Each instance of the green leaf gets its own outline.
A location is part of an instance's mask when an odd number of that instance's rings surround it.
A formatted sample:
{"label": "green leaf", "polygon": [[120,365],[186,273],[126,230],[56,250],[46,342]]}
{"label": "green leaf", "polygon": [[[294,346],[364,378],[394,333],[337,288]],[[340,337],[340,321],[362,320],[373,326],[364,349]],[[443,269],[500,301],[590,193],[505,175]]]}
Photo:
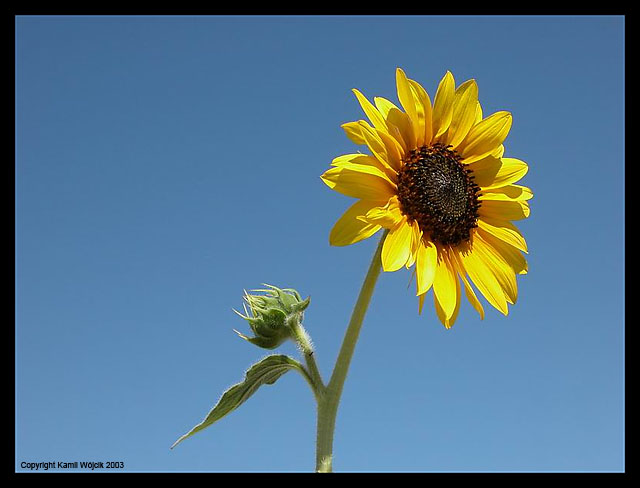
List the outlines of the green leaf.
{"label": "green leaf", "polygon": [[307,373],[299,362],[285,355],[272,355],[266,357],[249,368],[245,374],[244,381],[234,385],[225,392],[203,421],[181,437],[171,446],[171,450],[183,440],[204,429],[236,409],[250,397],[263,384],[270,385],[291,369],[296,369],[304,375]]}

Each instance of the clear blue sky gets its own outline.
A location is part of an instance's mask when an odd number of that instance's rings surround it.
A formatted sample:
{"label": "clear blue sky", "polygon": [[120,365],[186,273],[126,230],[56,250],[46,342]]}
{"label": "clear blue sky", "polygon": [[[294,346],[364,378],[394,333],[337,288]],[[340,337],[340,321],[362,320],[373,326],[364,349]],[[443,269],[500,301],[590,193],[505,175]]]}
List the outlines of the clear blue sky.
{"label": "clear blue sky", "polygon": [[[295,372],[260,390],[239,410],[170,451],[171,443],[202,419],[225,389],[240,380],[246,368],[268,353],[239,339],[231,329],[248,330],[231,309],[241,307],[242,291],[268,283],[297,289],[311,300],[305,323],[315,343],[321,372],[329,375],[352,307],[377,241],[373,238],[346,248],[329,247],[328,232],[351,200],[328,189],[319,178],[334,157],[359,149],[345,137],[339,124],[364,117],[351,89],[395,100],[395,70],[399,65],[433,95],[440,77],[450,69],[458,82],[475,77],[485,112],[509,110],[515,119],[507,144],[507,155],[528,161],[531,169],[522,182],[534,190],[531,218],[518,224],[528,240],[530,273],[519,278],[519,299],[506,318],[487,304],[484,322],[465,300],[454,328],[446,331],[437,318],[430,298],[421,317],[407,271],[383,274],[377,285],[346,384],[335,437],[335,471],[624,471],[624,17],[362,17],[16,17],[16,186],[15,463],[49,461],[123,461],[126,471],[313,471],[316,405],[306,383]],[[280,351],[297,356],[292,343]]]}

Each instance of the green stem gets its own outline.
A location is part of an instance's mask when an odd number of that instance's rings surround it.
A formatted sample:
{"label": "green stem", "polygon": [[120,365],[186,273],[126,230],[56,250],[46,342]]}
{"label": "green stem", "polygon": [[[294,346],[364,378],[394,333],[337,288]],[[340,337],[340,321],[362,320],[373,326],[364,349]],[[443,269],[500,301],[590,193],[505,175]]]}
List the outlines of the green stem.
{"label": "green stem", "polygon": [[316,443],[316,472],[332,472],[333,441],[337,412],[344,384],[359,335],[363,320],[372,296],[377,279],[381,271],[381,255],[383,243],[388,231],[385,231],[381,237],[362,286],[356,303],[330,380],[318,402],[317,438]]}
{"label": "green stem", "polygon": [[323,394],[324,394],[325,386],[323,382],[319,371],[312,351],[310,354],[305,353],[304,355],[309,375],[314,383],[315,387],[314,392],[318,401],[320,401]]}
{"label": "green stem", "polygon": [[307,367],[306,372],[311,381],[311,386],[317,401],[320,402],[322,396],[324,392],[325,387],[314,357],[314,351],[310,337],[302,325],[298,316],[292,318],[290,326],[294,333],[294,337],[305,359]]}

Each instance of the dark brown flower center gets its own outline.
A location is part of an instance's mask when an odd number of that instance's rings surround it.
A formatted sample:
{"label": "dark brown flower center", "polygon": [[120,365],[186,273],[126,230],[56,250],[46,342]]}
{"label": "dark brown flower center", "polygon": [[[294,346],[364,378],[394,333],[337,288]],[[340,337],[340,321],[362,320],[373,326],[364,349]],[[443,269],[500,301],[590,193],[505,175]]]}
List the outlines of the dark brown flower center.
{"label": "dark brown flower center", "polygon": [[399,172],[397,186],[401,210],[410,222],[416,221],[421,229],[430,239],[443,245],[456,245],[469,239],[471,230],[477,226],[479,203],[478,199],[479,187],[473,181],[472,171],[463,165],[460,156],[448,146],[437,143],[431,146],[425,146],[411,151]]}

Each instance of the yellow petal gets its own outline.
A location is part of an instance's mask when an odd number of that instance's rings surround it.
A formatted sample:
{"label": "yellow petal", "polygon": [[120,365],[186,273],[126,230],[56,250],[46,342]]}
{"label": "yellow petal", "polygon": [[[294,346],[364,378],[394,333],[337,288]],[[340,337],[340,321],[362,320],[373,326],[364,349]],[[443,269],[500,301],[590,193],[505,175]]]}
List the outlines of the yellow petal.
{"label": "yellow petal", "polygon": [[389,232],[383,244],[382,255],[382,264],[384,271],[395,271],[403,267],[409,258],[411,247],[412,229],[404,218],[396,227]]}
{"label": "yellow petal", "polygon": [[479,101],[477,103],[475,118],[475,122],[476,124],[481,121],[483,117],[483,113],[481,105]]}
{"label": "yellow petal", "polygon": [[[414,138],[419,132],[418,118],[413,95],[411,89],[411,87],[404,72],[401,68],[397,68],[396,73],[396,81],[398,98],[410,119],[414,130]],[[413,139],[407,142],[410,147],[416,147],[417,143],[417,139]]]}
{"label": "yellow petal", "polygon": [[500,285],[508,302],[514,304],[517,299],[517,284],[513,267],[505,261],[504,257],[488,242],[489,239],[484,238],[485,235],[479,228],[473,238],[473,244],[475,252],[480,254],[481,258],[490,269]]}
{"label": "yellow petal", "polygon": [[430,99],[427,93],[421,85],[415,81],[409,79],[408,81],[410,85],[415,104],[418,124],[418,131],[416,139],[418,148],[424,145],[430,144],[432,139],[432,108]]}
{"label": "yellow petal", "polygon": [[460,276],[464,282],[465,290],[465,294],[467,298],[474,308],[479,314],[482,321],[484,318],[484,309],[481,303],[478,299],[471,285],[468,280],[465,276],[461,274]]}
{"label": "yellow petal", "polygon": [[391,182],[385,174],[377,168],[370,166],[359,164],[346,163],[340,166],[333,167],[325,172],[321,177],[324,183],[332,189],[347,196],[369,200],[382,201],[386,201],[396,193],[396,189],[395,184]]}
{"label": "yellow petal", "polygon": [[378,225],[388,229],[394,228],[403,218],[403,214],[401,212],[397,196],[393,196],[386,204],[379,206],[375,206],[369,209],[365,214],[360,217],[360,219],[371,224]]}
{"label": "yellow petal", "polygon": [[436,246],[430,241],[425,242],[423,241],[417,250],[416,263],[417,296],[422,295],[430,289],[434,281],[437,265],[437,259],[438,255]]}
{"label": "yellow petal", "polygon": [[486,190],[483,188],[477,200],[483,201],[487,200],[500,201],[523,201],[533,198],[533,192],[527,187],[519,185],[509,185]]}
{"label": "yellow petal", "polygon": [[426,296],[425,294],[419,296],[419,314],[423,313],[422,312],[423,307]]}
{"label": "yellow petal", "polygon": [[361,134],[361,128],[359,122],[348,122],[341,125],[341,127],[345,132],[348,138],[353,142],[358,145],[366,145],[366,141]]}
{"label": "yellow petal", "polygon": [[485,156],[490,154],[500,146],[506,138],[512,125],[512,117],[510,113],[505,111],[501,111],[493,114],[471,127],[466,137],[459,145],[458,150],[464,161],[467,164],[481,159]]}
{"label": "yellow petal", "polygon": [[336,167],[344,166],[349,164],[358,164],[362,165],[371,166],[377,168],[384,173],[390,168],[380,163],[376,157],[367,154],[357,153],[351,153],[347,154],[341,155],[333,159],[330,165]]}
{"label": "yellow petal", "polygon": [[508,221],[504,220],[491,219],[487,218],[480,218],[477,222],[479,228],[497,238],[526,253],[527,252],[527,245],[524,238],[516,227]]}
{"label": "yellow petal", "polygon": [[439,296],[435,294],[435,285],[434,288],[434,303],[436,312],[440,320],[447,329],[452,327],[457,317],[460,307],[460,285],[459,280],[455,277],[455,285],[453,285],[453,290],[451,290],[451,295],[455,297],[454,307],[451,311],[447,310],[446,305],[441,300]]}
{"label": "yellow petal", "polygon": [[475,123],[478,99],[478,88],[475,80],[468,80],[456,89],[453,101],[453,109],[451,122],[448,130],[445,136],[445,143],[452,145],[455,149],[461,143]]}
{"label": "yellow petal", "polygon": [[331,161],[331,166],[339,166],[345,163],[366,164],[377,167],[381,170],[379,163],[378,165],[377,159],[371,156],[360,153],[351,153],[338,156]]}
{"label": "yellow petal", "polygon": [[402,158],[403,150],[399,142],[393,137],[386,132],[382,131],[376,131],[378,136],[385,146],[386,152],[386,161],[391,168],[397,172],[399,171],[402,165]]}
{"label": "yellow petal", "polygon": [[346,246],[367,238],[371,236],[381,228],[380,226],[367,223],[360,220],[357,217],[362,215],[369,211],[371,207],[379,204],[379,202],[360,200],[353,204],[340,218],[335,224],[330,233],[329,240],[331,245],[336,246]]}
{"label": "yellow petal", "polygon": [[392,171],[395,171],[394,166],[394,157],[389,155],[387,151],[387,148],[384,142],[380,137],[378,132],[367,123],[364,121],[359,121],[361,130],[361,134],[367,145],[373,154],[380,162],[384,166],[385,166]]}
{"label": "yellow petal", "polygon": [[347,154],[336,157],[332,160],[331,165],[337,167],[344,166],[348,166],[348,163],[364,165],[375,167],[385,174],[390,181],[395,183],[397,178],[397,172],[388,166],[383,164],[375,157],[367,154],[356,153],[354,154]]}
{"label": "yellow petal", "polygon": [[497,158],[490,155],[467,166],[473,172],[474,182],[484,190],[506,186],[519,180],[528,172],[528,166],[525,162],[512,158]]}
{"label": "yellow petal", "polygon": [[448,259],[446,252],[440,252],[438,256],[436,271],[433,283],[434,294],[437,301],[442,308],[445,316],[448,319],[452,317],[458,301],[457,286],[457,278],[455,269]]}
{"label": "yellow petal", "polygon": [[481,203],[478,213],[480,217],[484,218],[506,220],[520,220],[528,217],[530,213],[528,202],[524,201],[504,201],[486,200]]}
{"label": "yellow petal", "polygon": [[390,101],[381,97],[373,98],[377,108],[384,117],[390,134],[398,141],[404,152],[414,148],[409,146],[410,142],[415,139],[415,136],[412,124],[407,114],[403,112]]}
{"label": "yellow petal", "polygon": [[417,255],[418,249],[421,244],[422,240],[422,232],[420,229],[419,224],[414,220],[411,225],[413,230],[411,248],[411,253],[409,259],[405,265],[408,269],[415,264]]}
{"label": "yellow petal", "polygon": [[447,71],[439,85],[435,97],[433,109],[433,128],[434,138],[437,138],[446,132],[451,122],[453,104],[453,100],[455,93],[455,81],[451,72]]}
{"label": "yellow petal", "polygon": [[496,158],[502,158],[504,154],[505,150],[505,148],[503,144],[502,144],[498,146],[498,148],[490,153],[491,155],[492,156]]}
{"label": "yellow petal", "polygon": [[386,124],[384,118],[376,108],[376,107],[372,105],[360,91],[356,89],[351,90],[356,96],[363,110],[375,128],[379,130],[386,130]]}
{"label": "yellow petal", "polygon": [[387,116],[391,109],[399,109],[394,103],[387,99],[383,97],[374,97],[374,104],[378,110],[386,120]]}
{"label": "yellow petal", "polygon": [[474,290],[466,276],[467,274],[461,261],[459,254],[457,252],[453,252],[449,255],[451,259],[456,261],[456,266],[458,270],[459,275],[462,280],[464,284],[465,290],[465,294],[467,298],[474,308],[479,314],[482,321],[484,318],[484,309],[481,303],[477,297]]}
{"label": "yellow petal", "polygon": [[528,265],[526,260],[520,250],[502,240],[498,239],[491,235],[482,234],[485,240],[498,252],[517,274],[528,274]]}
{"label": "yellow petal", "polygon": [[508,315],[508,308],[505,296],[501,286],[491,269],[484,261],[482,255],[477,252],[475,239],[472,245],[461,246],[456,250],[460,260],[469,277],[478,289],[491,305],[505,315]]}

